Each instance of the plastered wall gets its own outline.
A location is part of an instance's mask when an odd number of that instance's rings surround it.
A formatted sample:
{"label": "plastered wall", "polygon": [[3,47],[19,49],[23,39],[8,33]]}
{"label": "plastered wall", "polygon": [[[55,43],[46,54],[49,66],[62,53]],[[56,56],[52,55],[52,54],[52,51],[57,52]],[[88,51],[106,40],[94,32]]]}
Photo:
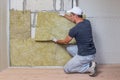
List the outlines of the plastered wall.
{"label": "plastered wall", "polygon": [[0,0],[0,71],[2,71],[2,70],[7,68],[8,66],[8,41],[7,32],[8,28],[7,30],[8,26],[8,3],[7,2],[9,1],[6,0],[2,1],[4,0]]}

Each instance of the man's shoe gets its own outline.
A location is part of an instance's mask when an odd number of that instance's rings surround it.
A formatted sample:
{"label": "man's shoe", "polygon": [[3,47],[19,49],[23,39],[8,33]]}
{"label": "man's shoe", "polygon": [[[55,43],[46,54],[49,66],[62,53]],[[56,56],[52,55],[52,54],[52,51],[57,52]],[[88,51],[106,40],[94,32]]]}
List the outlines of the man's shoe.
{"label": "man's shoe", "polygon": [[89,76],[94,77],[97,75],[97,63],[93,61],[90,63],[90,72]]}

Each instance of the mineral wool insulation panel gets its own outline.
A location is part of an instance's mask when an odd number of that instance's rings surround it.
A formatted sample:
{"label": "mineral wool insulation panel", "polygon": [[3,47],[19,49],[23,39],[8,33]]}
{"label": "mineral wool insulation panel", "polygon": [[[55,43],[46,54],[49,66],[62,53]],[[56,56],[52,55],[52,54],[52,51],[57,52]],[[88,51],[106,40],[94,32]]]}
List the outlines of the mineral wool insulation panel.
{"label": "mineral wool insulation panel", "polygon": [[[10,13],[10,62],[11,66],[62,66],[71,58],[67,51],[66,50],[65,45],[60,45],[56,44],[53,42],[37,42],[33,39],[31,39],[30,34],[30,11],[25,11],[23,14],[23,11],[17,11],[11,10]],[[43,25],[44,27],[44,24],[41,23],[41,27]],[[39,32],[39,34],[45,34],[40,32]],[[44,22],[48,23],[46,21],[46,20]],[[42,21],[42,16],[41,19]],[[60,34],[62,35],[61,32]],[[59,21],[59,18],[58,19]],[[59,32],[59,29],[58,30]],[[64,29],[63,30],[64,32]]]}
{"label": "mineral wool insulation panel", "polygon": [[[52,40],[54,38],[60,39],[64,39],[68,34],[69,30],[74,26],[76,25],[73,23],[61,16],[59,16],[57,12],[40,12],[38,13],[37,22],[36,31],[35,40],[38,41],[43,41]],[[74,43],[74,41],[75,43],[74,38],[72,42]]]}

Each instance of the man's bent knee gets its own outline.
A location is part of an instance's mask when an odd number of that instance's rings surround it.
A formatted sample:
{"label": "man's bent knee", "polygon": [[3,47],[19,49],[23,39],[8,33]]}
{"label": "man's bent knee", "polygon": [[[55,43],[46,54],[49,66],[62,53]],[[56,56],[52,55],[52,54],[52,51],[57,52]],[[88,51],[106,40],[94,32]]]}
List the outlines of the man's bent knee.
{"label": "man's bent knee", "polygon": [[68,74],[70,73],[69,69],[64,67],[64,72]]}
{"label": "man's bent knee", "polygon": [[72,68],[70,66],[66,65],[64,67],[64,72],[68,74],[71,73],[72,73]]}

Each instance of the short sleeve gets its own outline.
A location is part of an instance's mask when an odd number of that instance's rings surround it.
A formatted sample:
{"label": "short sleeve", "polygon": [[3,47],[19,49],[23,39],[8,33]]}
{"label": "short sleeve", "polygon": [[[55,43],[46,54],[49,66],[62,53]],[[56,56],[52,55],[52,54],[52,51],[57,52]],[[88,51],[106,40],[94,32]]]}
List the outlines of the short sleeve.
{"label": "short sleeve", "polygon": [[70,28],[69,35],[69,36],[73,38],[74,37],[75,37],[76,32],[74,28],[72,28],[71,30]]}

